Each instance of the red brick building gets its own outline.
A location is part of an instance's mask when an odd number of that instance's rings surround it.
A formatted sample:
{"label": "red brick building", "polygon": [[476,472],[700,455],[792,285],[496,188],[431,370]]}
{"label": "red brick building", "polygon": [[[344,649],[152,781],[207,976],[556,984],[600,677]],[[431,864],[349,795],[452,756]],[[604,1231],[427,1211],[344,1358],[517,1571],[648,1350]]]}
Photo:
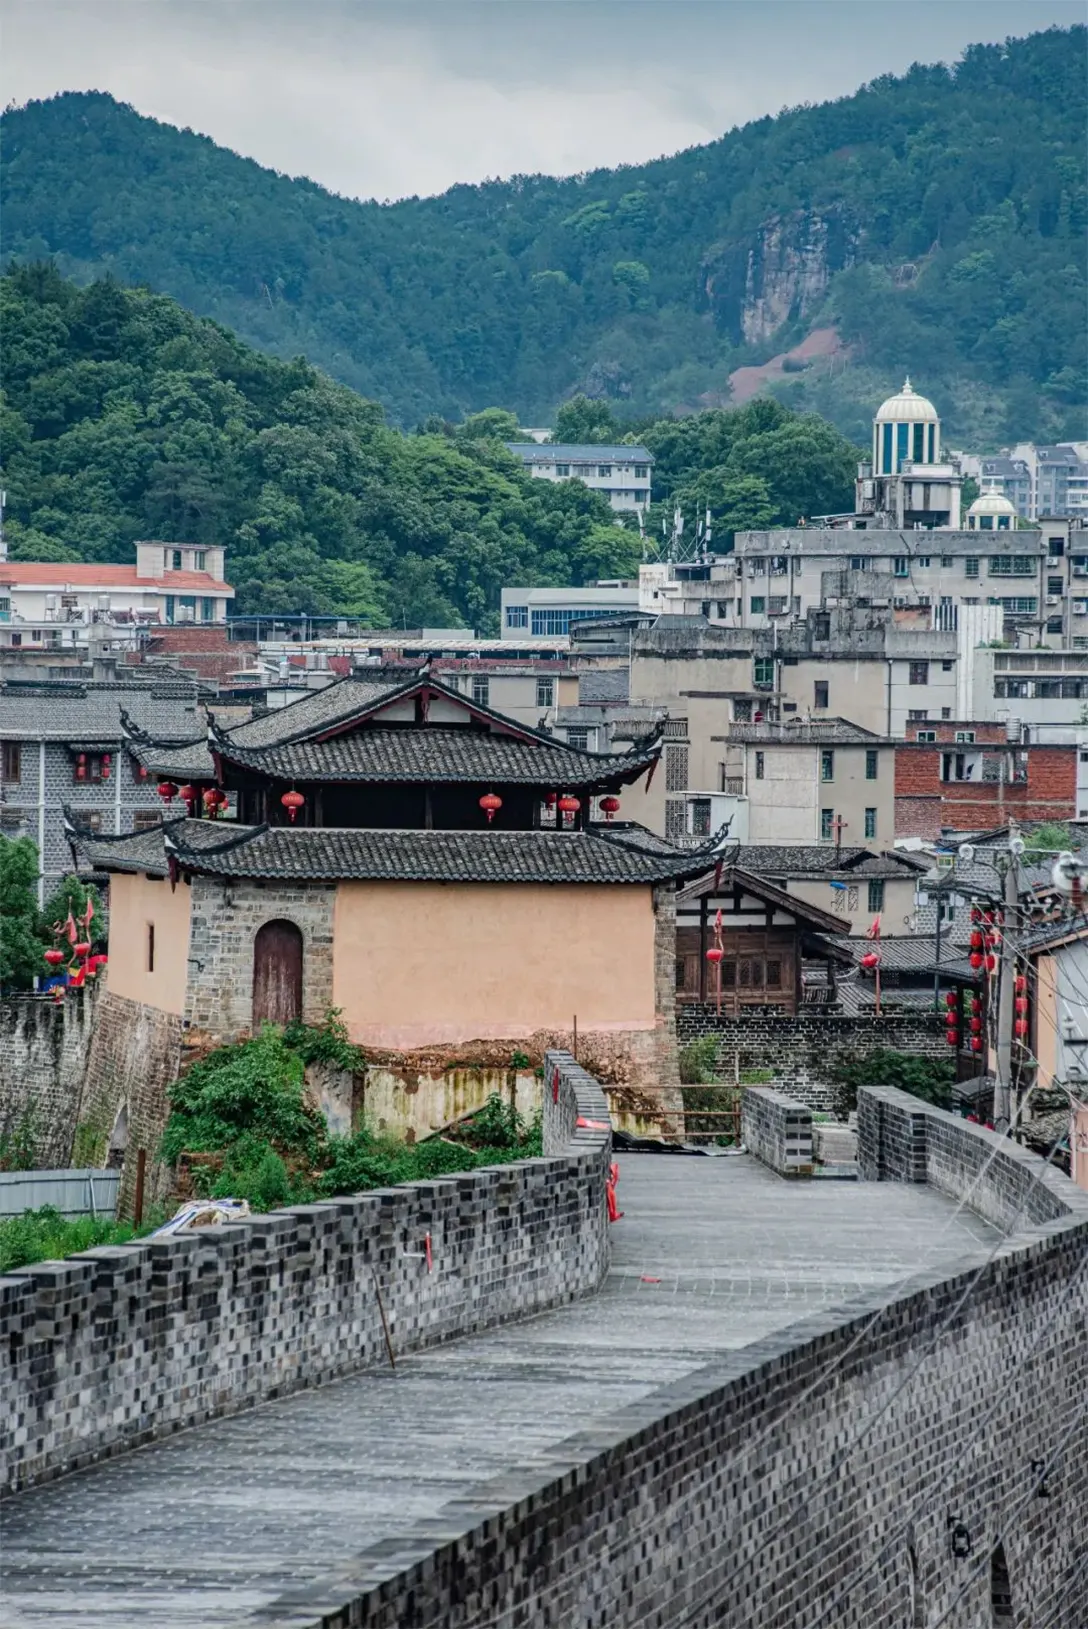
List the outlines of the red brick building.
{"label": "red brick building", "polygon": [[913,722],[907,725],[908,740],[897,745],[895,756],[895,835],[938,839],[944,831],[976,831],[1003,826],[1011,819],[1022,821],[1066,821],[1076,816],[1077,748],[1073,745],[1020,745],[1009,742],[1005,723]]}

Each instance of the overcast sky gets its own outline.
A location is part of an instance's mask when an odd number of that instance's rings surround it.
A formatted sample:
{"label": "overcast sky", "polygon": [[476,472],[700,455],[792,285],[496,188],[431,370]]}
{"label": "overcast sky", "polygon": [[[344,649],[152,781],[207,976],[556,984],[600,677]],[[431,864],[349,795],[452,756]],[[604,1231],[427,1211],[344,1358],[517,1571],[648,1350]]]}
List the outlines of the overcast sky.
{"label": "overcast sky", "polygon": [[0,94],[5,105],[68,90],[103,89],[158,119],[195,129],[269,167],[309,177],[346,196],[387,198],[438,192],[456,182],[535,171],[562,174],[646,159],[714,138],[738,123],[797,104],[843,95],[879,73],[903,71],[913,61],[954,60],[966,44],[1084,20],[1084,0],[565,0],[0,0]]}

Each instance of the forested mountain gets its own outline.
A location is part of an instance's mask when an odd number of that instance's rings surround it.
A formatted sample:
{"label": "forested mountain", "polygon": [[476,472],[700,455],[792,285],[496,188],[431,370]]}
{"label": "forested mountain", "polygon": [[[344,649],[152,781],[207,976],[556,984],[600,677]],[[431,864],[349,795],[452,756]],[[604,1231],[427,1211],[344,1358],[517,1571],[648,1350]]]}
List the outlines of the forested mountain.
{"label": "forested mountain", "polygon": [[[501,443],[517,429],[512,414],[491,409],[457,426],[439,423],[431,433],[406,435],[385,425],[381,409],[299,359],[287,363],[262,355],[210,320],[195,318],[170,298],[103,280],[82,288],[37,262],[0,277],[5,392],[0,413],[9,538],[13,559],[130,561],[136,538],[223,543],[240,610],[342,612],[379,624],[435,626],[462,623],[494,632],[500,589],[505,583],[563,584],[631,574],[642,553],[638,532],[619,527],[604,500],[577,481],[557,485],[528,477]],[[856,451],[827,424],[764,399],[742,409],[645,427],[659,458],[657,477],[663,499],[712,508],[719,541],[730,528],[783,520],[848,503]],[[564,409],[575,433],[613,434],[606,405],[579,401]]]}
{"label": "forested mountain", "polygon": [[885,76],[846,99],[759,120],[712,143],[653,163],[567,179],[513,178],[389,205],[352,202],[264,169],[200,136],[149,120],[104,94],[72,92],[3,116],[3,221],[6,253],[22,261],[50,255],[81,282],[106,273],[168,293],[277,356],[303,353],[338,379],[381,401],[402,425],[503,404],[528,423],[549,422],[557,404],[580,389],[640,415],[727,402],[731,370],[779,356],[816,329],[822,357],[792,360],[773,388],[821,409],[857,440],[866,436],[872,405],[908,371],[941,408],[953,443],[1083,433],[1085,326],[1085,29],[1071,29],[970,49],[956,66],[916,66],[901,77]]}

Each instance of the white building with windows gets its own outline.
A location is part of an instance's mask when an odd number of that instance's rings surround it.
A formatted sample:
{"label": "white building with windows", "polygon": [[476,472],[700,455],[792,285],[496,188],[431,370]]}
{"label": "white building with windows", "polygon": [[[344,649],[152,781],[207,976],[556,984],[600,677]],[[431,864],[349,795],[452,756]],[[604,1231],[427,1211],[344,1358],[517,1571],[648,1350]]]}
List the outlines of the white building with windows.
{"label": "white building with windows", "polygon": [[501,633],[503,640],[529,637],[559,637],[567,635],[573,623],[638,612],[640,587],[634,582],[615,580],[582,587],[556,588],[504,588],[501,592]]}
{"label": "white building with windows", "polygon": [[224,622],[234,593],[224,577],[224,548],[139,541],[135,565],[7,561],[0,565],[0,648],[63,647],[76,629],[99,623],[142,626]]}
{"label": "white building with windows", "polygon": [[653,456],[646,448],[638,446],[548,443],[528,442],[506,443],[507,450],[520,460],[532,477],[551,481],[582,480],[586,486],[607,498],[611,507],[616,511],[641,512],[650,505]]}
{"label": "white building with windows", "polygon": [[915,392],[908,378],[900,391],[883,402],[874,417],[872,462],[860,465],[856,486],[855,521],[858,527],[934,528],[959,526],[962,476],[958,462],[941,458],[941,430],[937,410],[927,398]]}

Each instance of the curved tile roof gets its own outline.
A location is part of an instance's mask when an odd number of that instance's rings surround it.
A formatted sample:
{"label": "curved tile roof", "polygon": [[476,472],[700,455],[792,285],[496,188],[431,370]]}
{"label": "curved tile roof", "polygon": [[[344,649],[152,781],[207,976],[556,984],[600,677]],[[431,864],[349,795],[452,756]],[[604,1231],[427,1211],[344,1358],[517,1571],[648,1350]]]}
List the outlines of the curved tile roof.
{"label": "curved tile roof", "polygon": [[539,742],[460,726],[400,726],[385,728],[377,726],[325,740],[298,741],[256,750],[239,747],[236,731],[217,748],[224,762],[285,781],[471,783],[565,788],[613,784],[638,778],[658,757],[657,748],[629,754],[595,754],[556,742]]}

